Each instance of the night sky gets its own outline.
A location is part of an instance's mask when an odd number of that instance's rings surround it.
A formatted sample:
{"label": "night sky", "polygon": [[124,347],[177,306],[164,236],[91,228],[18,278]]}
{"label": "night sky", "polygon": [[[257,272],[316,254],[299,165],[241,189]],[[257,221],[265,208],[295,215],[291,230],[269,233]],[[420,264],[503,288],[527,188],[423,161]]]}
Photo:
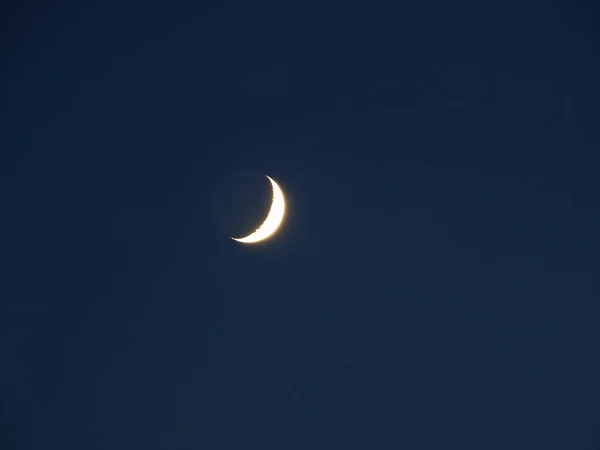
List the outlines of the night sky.
{"label": "night sky", "polygon": [[[1,10],[0,245],[0,448],[10,450],[252,449],[263,450],[429,450],[433,449],[592,450],[600,448],[600,126],[600,17],[584,1],[578,7],[521,0],[488,1],[350,2],[335,1],[173,2],[111,0],[99,2],[14,2]],[[221,212],[230,204],[216,201],[234,173],[270,174],[282,187],[290,210],[281,232],[260,246],[242,245],[229,239]],[[240,225],[264,209],[264,195],[254,188],[241,191],[225,222]]]}

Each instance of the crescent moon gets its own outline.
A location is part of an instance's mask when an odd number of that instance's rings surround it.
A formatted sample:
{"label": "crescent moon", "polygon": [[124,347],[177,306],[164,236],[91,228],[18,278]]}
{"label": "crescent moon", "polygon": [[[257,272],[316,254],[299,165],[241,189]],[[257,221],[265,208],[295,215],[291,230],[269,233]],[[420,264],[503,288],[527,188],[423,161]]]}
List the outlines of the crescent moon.
{"label": "crescent moon", "polygon": [[251,243],[256,243],[265,240],[273,235],[280,226],[284,218],[286,208],[285,199],[282,191],[276,182],[267,175],[272,187],[272,201],[270,209],[265,220],[256,230],[246,237],[238,238],[230,238],[238,242],[250,244]]}

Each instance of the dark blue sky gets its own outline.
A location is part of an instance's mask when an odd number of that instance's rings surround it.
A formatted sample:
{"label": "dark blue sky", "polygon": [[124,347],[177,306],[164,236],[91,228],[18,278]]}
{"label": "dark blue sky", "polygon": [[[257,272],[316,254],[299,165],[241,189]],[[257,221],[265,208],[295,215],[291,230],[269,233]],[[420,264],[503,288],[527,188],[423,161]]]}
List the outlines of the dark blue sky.
{"label": "dark blue sky", "polygon": [[[7,7],[2,27],[3,125],[0,129],[0,344],[0,437],[9,449],[271,449],[275,450],[482,449],[592,449],[598,447],[600,307],[600,225],[599,38],[594,14],[561,5],[541,7],[527,1],[309,2],[87,2],[75,7],[52,2]],[[234,171],[248,169],[269,174],[281,183],[290,203],[289,221],[280,235],[259,248],[236,245],[219,227],[213,213],[215,190]]]}

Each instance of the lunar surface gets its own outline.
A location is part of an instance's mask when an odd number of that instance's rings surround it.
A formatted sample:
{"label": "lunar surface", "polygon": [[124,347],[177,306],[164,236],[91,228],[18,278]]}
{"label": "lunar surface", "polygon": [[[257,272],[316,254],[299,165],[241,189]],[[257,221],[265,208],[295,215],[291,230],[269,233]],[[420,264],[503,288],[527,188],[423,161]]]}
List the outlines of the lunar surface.
{"label": "lunar surface", "polygon": [[282,191],[278,185],[271,177],[267,176],[272,186],[272,194],[273,194],[271,206],[264,222],[254,231],[246,237],[236,238],[232,237],[231,239],[241,243],[250,244],[263,241],[275,234],[283,221],[286,207],[284,195]]}

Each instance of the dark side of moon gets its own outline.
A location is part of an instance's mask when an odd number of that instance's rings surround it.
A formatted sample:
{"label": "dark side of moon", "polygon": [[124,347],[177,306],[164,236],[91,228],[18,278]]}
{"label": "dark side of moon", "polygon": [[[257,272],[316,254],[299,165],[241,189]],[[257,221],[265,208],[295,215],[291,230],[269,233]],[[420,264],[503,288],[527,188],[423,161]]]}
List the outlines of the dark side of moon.
{"label": "dark side of moon", "polygon": [[244,237],[256,230],[264,221],[268,214],[272,201],[272,188],[265,175],[257,172],[245,170],[238,170],[223,177],[215,189],[213,201],[213,214],[219,230],[228,237]]}

